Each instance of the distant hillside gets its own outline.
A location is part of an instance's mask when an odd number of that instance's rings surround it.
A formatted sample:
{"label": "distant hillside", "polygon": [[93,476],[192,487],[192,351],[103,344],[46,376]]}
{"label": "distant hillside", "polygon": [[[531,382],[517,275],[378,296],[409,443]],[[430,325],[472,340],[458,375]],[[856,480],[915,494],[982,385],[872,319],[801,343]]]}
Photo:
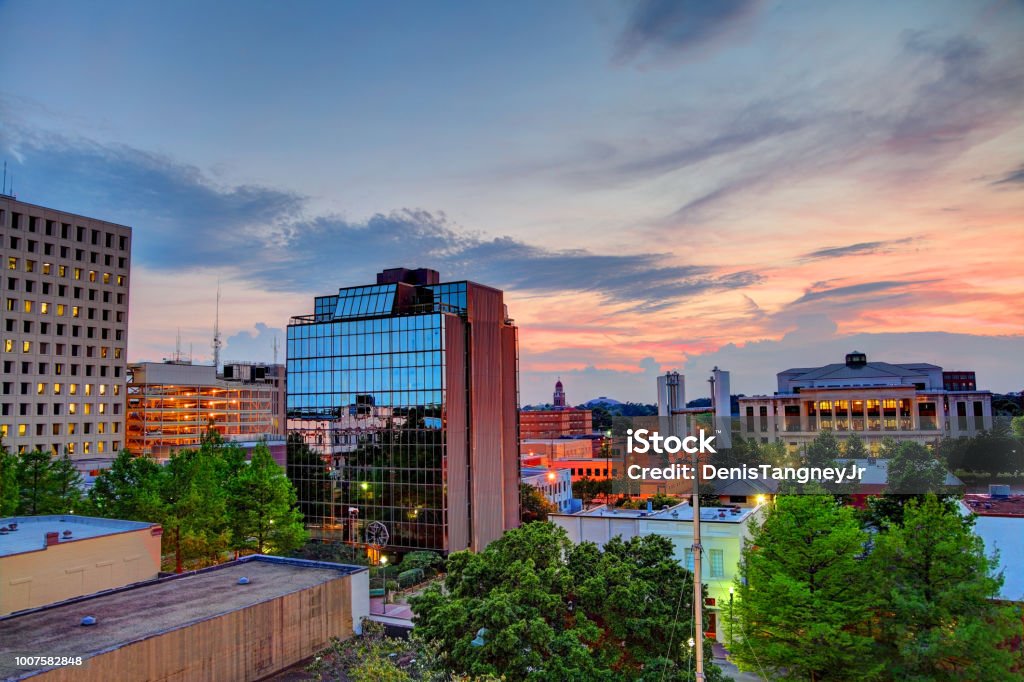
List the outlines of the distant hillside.
{"label": "distant hillside", "polygon": [[579,406],[584,409],[591,409],[594,407],[599,406],[610,407],[623,405],[623,403],[617,400],[603,396],[587,401]]}

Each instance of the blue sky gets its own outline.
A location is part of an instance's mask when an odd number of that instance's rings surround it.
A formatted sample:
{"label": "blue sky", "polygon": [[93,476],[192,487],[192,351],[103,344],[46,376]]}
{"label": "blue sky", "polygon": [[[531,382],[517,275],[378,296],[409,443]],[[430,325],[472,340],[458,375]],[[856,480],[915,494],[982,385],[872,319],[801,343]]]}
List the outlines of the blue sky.
{"label": "blue sky", "polygon": [[271,339],[318,294],[365,281],[384,266],[425,266],[505,288],[521,331],[524,400],[543,400],[560,374],[575,401],[601,394],[652,401],[654,374],[673,367],[699,375],[716,363],[731,369],[736,391],[771,391],[775,372],[787,366],[838,359],[854,343],[880,361],[926,361],[979,371],[982,386],[1011,391],[1024,387],[1022,335],[1024,184],[1024,4],[1009,2],[647,2],[406,3],[0,3],[0,155],[9,161],[19,198],[133,225],[135,232],[130,359],[156,359],[171,352],[177,327],[202,358],[208,355],[215,282],[223,280],[227,356],[269,358]]}

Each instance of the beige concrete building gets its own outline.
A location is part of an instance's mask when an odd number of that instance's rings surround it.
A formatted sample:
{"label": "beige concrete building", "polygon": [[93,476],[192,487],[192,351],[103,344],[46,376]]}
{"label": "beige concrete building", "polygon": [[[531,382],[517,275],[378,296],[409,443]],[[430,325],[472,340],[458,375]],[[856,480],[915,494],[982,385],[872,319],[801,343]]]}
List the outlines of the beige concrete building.
{"label": "beige concrete building", "polygon": [[128,319],[131,231],[128,227],[18,201],[0,194],[0,264],[3,270],[0,280],[0,363],[0,435],[11,450],[21,452],[39,449],[59,453],[67,451],[74,460],[113,456],[124,444],[123,386],[125,375]]}
{"label": "beige concrete building", "polygon": [[196,447],[209,429],[214,427],[226,440],[257,439],[261,436],[279,435],[274,410],[274,400],[280,389],[253,365],[225,365],[231,370],[228,376],[218,376],[214,365],[194,365],[186,361],[133,364],[128,368],[126,446],[131,453],[164,459],[177,449]]}
{"label": "beige concrete building", "polygon": [[[186,574],[167,577],[73,601],[0,618],[0,679],[81,682],[108,682],[113,680],[250,681],[265,679],[329,646],[331,636],[346,640],[359,631],[362,618],[369,613],[368,569],[362,567],[253,555],[240,560]],[[27,655],[79,659],[81,663],[56,667],[18,659]],[[80,624],[87,615],[97,620],[90,628]]]}
{"label": "beige concrete building", "polygon": [[66,515],[0,518],[0,615],[32,608],[155,578],[159,573],[161,544],[161,526],[149,523]]}
{"label": "beige concrete building", "polygon": [[846,356],[845,362],[810,368],[793,368],[778,374],[778,392],[771,396],[740,397],[739,402],[741,434],[747,438],[756,438],[766,442],[781,440],[794,447],[809,442],[822,430],[830,429],[840,435],[856,433],[870,446],[877,446],[885,436],[928,443],[942,437],[970,436],[992,428],[992,407],[990,391],[945,391],[942,367],[927,363],[894,364],[883,362],[868,362],[866,354],[855,351]]}

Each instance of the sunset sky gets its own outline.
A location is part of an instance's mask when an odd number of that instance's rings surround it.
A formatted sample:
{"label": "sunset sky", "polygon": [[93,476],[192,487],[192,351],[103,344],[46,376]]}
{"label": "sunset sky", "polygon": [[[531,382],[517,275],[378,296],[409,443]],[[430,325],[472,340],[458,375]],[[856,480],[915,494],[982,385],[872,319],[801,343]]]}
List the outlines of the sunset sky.
{"label": "sunset sky", "polygon": [[1024,3],[1015,0],[829,3],[683,0],[471,3],[0,2],[0,153],[19,199],[134,226],[129,360],[158,360],[173,353],[177,329],[197,360],[209,361],[217,280],[222,285],[221,325],[228,359],[269,360],[290,315],[312,313],[312,297],[373,280],[376,270],[398,266],[437,268],[445,280],[467,278],[502,288],[520,331],[523,403],[547,401],[559,375],[573,403],[602,395],[653,403],[655,375],[673,368],[688,374],[688,399],[706,395],[706,374],[714,364],[732,371],[733,392],[771,392],[780,369],[835,362],[856,348],[875,360],[933,362],[949,369],[975,369],[982,389],[1024,390]]}

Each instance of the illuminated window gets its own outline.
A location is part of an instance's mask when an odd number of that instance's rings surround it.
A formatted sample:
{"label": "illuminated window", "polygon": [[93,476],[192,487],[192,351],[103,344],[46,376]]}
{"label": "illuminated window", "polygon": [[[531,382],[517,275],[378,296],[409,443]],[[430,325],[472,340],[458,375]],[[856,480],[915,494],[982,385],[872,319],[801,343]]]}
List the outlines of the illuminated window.
{"label": "illuminated window", "polygon": [[[75,452],[75,443],[68,443],[66,446],[66,450],[69,455],[73,455]],[[71,433],[73,433],[73,425],[69,425]]]}
{"label": "illuminated window", "polygon": [[113,394],[114,396],[118,396],[120,392],[120,387],[118,384],[114,384],[113,387]]}
{"label": "illuminated window", "polygon": [[92,389],[93,385],[91,384],[85,384],[84,387],[85,395],[87,396],[91,396],[92,394]]}
{"label": "illuminated window", "polygon": [[8,427],[5,423],[4,425],[0,425],[0,437],[5,438],[7,438],[9,433],[8,428]]}
{"label": "illuminated window", "polygon": [[37,384],[37,395],[41,395],[45,394],[46,384],[41,382]]}
{"label": "illuminated window", "polygon": [[124,276],[118,274],[117,279],[117,285],[119,286],[123,286],[124,284]]}
{"label": "illuminated window", "polygon": [[60,383],[55,383],[53,386],[53,391],[54,395],[60,395],[62,391],[62,384]]}
{"label": "illuminated window", "polygon": [[65,305],[63,304],[57,304],[57,316],[64,316],[65,314]]}
{"label": "illuminated window", "polygon": [[122,354],[122,349],[118,348],[114,348],[114,358],[116,359],[120,359]]}
{"label": "illuminated window", "polygon": [[69,403],[68,406],[68,410],[71,415],[77,414],[77,403]]}
{"label": "illuminated window", "polygon": [[106,395],[106,385],[104,384],[100,384],[99,387],[99,395],[102,396]]}
{"label": "illuminated window", "polygon": [[[97,430],[98,434],[104,434],[105,430],[106,422],[98,422],[97,426]],[[105,406],[102,403],[100,406],[101,410],[101,414],[103,412],[102,408]]]}
{"label": "illuminated window", "polygon": [[91,413],[91,404],[89,403],[85,403],[83,404],[84,414],[86,415],[90,415]]}
{"label": "illuminated window", "polygon": [[89,271],[88,277],[90,282],[96,282],[97,275],[97,271]]}
{"label": "illuminated window", "polygon": [[8,264],[9,270],[17,270],[18,266],[18,258],[14,257],[9,257]]}
{"label": "illuminated window", "polygon": [[13,312],[15,309],[16,303],[16,299],[8,298],[6,300],[6,310]]}
{"label": "illuminated window", "polygon": [[101,414],[105,414],[105,410],[106,404],[104,403],[100,403],[99,406],[98,413]]}
{"label": "illuminated window", "polygon": [[111,274],[109,273],[104,273],[103,276],[103,283],[108,285],[111,281]]}
{"label": "illuminated window", "polygon": [[90,454],[90,442],[86,442],[84,443],[83,444],[83,454]]}
{"label": "illuminated window", "polygon": [[26,260],[25,267],[25,272],[31,273],[35,271],[36,261],[30,260]]}
{"label": "illuminated window", "polygon": [[55,374],[58,375],[62,375],[63,373],[63,363],[55,363]]}
{"label": "illuminated window", "polygon": [[75,268],[74,271],[74,279],[76,280],[80,280],[82,272],[81,268]]}
{"label": "illuminated window", "polygon": [[70,315],[74,318],[78,318],[80,313],[80,307],[78,306],[72,306],[72,315]]}
{"label": "illuminated window", "polygon": [[28,424],[19,424],[18,427],[18,434],[19,436],[23,436],[27,435]]}
{"label": "illuminated window", "polygon": [[98,443],[97,441],[97,452],[99,453],[103,453],[104,451],[104,443],[103,441],[99,441]]}
{"label": "illuminated window", "polygon": [[46,275],[50,275],[51,273],[52,265],[49,263],[43,263],[42,268],[42,274]]}
{"label": "illuminated window", "polygon": [[69,394],[72,395],[77,395],[78,384],[74,383],[73,383],[69,385]]}
{"label": "illuminated window", "polygon": [[64,278],[62,277],[66,277],[66,266],[62,265],[58,265],[58,276]]}
{"label": "illuminated window", "polygon": [[40,310],[41,314],[48,314],[49,308],[49,303],[47,302],[41,302],[40,306]]}
{"label": "illuminated window", "polygon": [[108,347],[104,346],[100,348],[100,357],[104,359],[108,358]]}
{"label": "illuminated window", "polygon": [[31,352],[31,341],[23,341],[23,353],[27,353]]}
{"label": "illuminated window", "polygon": [[6,339],[4,343],[4,346],[5,352],[12,352],[13,350],[13,343],[14,343],[12,339]]}
{"label": "illuminated window", "polygon": [[28,300],[23,301],[23,308],[25,313],[31,313],[34,305],[34,301]]}

